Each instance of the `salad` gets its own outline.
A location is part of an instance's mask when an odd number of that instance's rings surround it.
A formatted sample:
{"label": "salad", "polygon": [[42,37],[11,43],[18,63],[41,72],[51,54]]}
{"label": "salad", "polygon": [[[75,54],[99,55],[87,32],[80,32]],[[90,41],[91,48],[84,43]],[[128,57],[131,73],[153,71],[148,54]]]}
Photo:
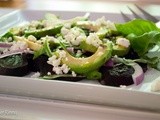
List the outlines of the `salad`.
{"label": "salad", "polygon": [[0,75],[19,76],[24,76],[32,72],[36,73],[31,77],[37,77],[43,79],[53,80],[78,81],[85,79],[90,80],[97,80],[101,85],[117,86],[117,87],[135,84],[136,85],[142,84],[144,77],[144,73],[150,68],[160,70],[160,57],[158,56],[160,44],[160,29],[152,21],[137,19],[124,23],[117,23],[107,20],[103,17],[93,21],[89,19],[90,13],[85,15],[66,20],[61,19],[60,17],[50,13],[47,13],[43,19],[32,21],[22,26],[16,26],[10,29],[0,37]]}

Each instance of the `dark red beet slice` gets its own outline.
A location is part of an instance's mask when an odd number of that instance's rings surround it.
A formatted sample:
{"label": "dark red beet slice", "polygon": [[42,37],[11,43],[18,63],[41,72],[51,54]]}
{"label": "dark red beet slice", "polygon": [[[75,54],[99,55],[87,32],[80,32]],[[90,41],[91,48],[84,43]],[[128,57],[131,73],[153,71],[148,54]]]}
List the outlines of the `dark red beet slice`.
{"label": "dark red beet slice", "polygon": [[40,56],[33,61],[34,62],[34,66],[38,68],[35,68],[40,72],[41,76],[47,75],[48,72],[53,73],[52,68],[53,70],[53,66],[47,63],[48,60],[48,56],[44,55],[42,55]]}
{"label": "dark red beet slice", "polygon": [[101,68],[102,76],[102,80],[101,78],[100,83],[104,85],[115,86],[119,87],[121,85],[129,85],[134,84],[132,77],[133,72],[134,74],[134,70],[131,66],[127,66],[123,64],[119,64],[119,65],[112,67],[114,68],[109,68],[103,67]]}
{"label": "dark red beet slice", "polygon": [[134,63],[131,65],[127,65],[120,63],[122,64],[117,64],[111,68],[108,68],[104,66],[99,70],[102,72],[102,78],[99,82],[104,85],[115,86],[119,87],[121,85],[127,85],[125,86],[131,85],[133,84],[138,85],[142,82],[144,78],[144,74],[143,70],[139,64],[135,63]]}
{"label": "dark red beet slice", "polygon": [[20,55],[22,54],[16,54],[18,55],[14,55],[3,58],[0,59],[0,73],[1,75],[14,76],[23,76],[28,74],[29,72],[27,59],[26,61],[26,55],[24,54]]}

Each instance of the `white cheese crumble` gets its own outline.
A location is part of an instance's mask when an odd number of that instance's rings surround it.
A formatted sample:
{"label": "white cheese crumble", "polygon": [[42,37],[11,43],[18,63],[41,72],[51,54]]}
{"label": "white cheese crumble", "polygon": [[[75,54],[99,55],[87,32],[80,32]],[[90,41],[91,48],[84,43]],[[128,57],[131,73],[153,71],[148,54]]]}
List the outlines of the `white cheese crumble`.
{"label": "white cheese crumble", "polygon": [[40,74],[41,73],[37,72],[35,73],[30,77],[32,78],[36,78],[40,77]]}
{"label": "white cheese crumble", "polygon": [[63,66],[53,66],[53,71],[57,74],[64,74],[62,73],[67,74],[69,72],[70,68],[65,64],[61,65]]}
{"label": "white cheese crumble", "polygon": [[86,35],[78,28],[73,28],[69,29],[65,28],[62,28],[61,32],[64,37],[64,39],[72,45],[77,45],[75,46],[79,45],[82,40],[86,39]]}
{"label": "white cheese crumble", "polygon": [[13,44],[9,49],[9,51],[13,51],[18,50],[24,49],[23,50],[28,48],[28,44],[24,41],[16,41],[18,42],[14,42]]}
{"label": "white cheese crumble", "polygon": [[57,50],[57,51],[59,54],[59,58],[65,58],[66,56],[66,52],[63,50]]}
{"label": "white cheese crumble", "polygon": [[47,75],[51,75],[51,72],[47,72]]}
{"label": "white cheese crumble", "polygon": [[65,72],[65,74],[69,72],[70,68],[65,64],[64,64],[60,67],[63,72],[64,74]]}
{"label": "white cheese crumble", "polygon": [[112,22],[109,20],[106,21],[106,26],[107,28],[112,30],[116,30],[116,26],[115,26],[114,22]]}
{"label": "white cheese crumble", "polygon": [[160,77],[156,79],[151,85],[151,91],[154,92],[160,92]]}
{"label": "white cheese crumble", "polygon": [[[35,20],[31,21],[31,23],[25,26],[28,28],[30,29],[28,30],[32,30],[30,31],[35,30],[36,30],[39,25],[42,25],[41,21],[40,21]],[[24,29],[23,27],[22,29]]]}
{"label": "white cheese crumble", "polygon": [[55,55],[51,56],[53,57],[48,58],[48,59],[47,63],[54,66],[55,67],[59,66],[61,61],[62,60]]}
{"label": "white cheese crumble", "polygon": [[51,19],[46,19],[48,20],[43,20],[42,23],[43,26],[47,29],[51,28],[57,26],[55,25],[63,24],[62,20],[58,19],[53,19],[55,20]]}
{"label": "white cheese crumble", "polygon": [[65,23],[64,26],[65,28],[70,29],[71,27],[71,23]]}
{"label": "white cheese crumble", "polygon": [[106,22],[104,15],[103,17],[99,18],[95,21],[79,21],[77,22],[78,26],[82,26],[83,27],[91,30],[92,31],[93,31],[97,32],[101,27],[104,27],[112,30],[116,30],[115,24],[112,22],[108,20]]}
{"label": "white cheese crumble", "polygon": [[81,50],[77,50],[77,53],[75,53],[81,55],[82,53],[82,51]]}
{"label": "white cheese crumble", "polygon": [[62,35],[64,36],[68,34],[70,30],[65,27],[62,27],[61,30]]}
{"label": "white cheese crumble", "polygon": [[160,21],[156,23],[156,25],[159,29],[160,28]]}
{"label": "white cheese crumble", "polygon": [[127,48],[130,46],[130,41],[128,39],[124,38],[119,38],[116,40],[116,44],[120,45]]}
{"label": "white cheese crumble", "polygon": [[120,85],[120,88],[124,88],[124,89],[128,87],[125,85]]}
{"label": "white cheese crumble", "polygon": [[90,44],[96,47],[98,47],[101,43],[102,45],[102,42],[99,38],[96,33],[90,33],[86,40],[86,43]]}
{"label": "white cheese crumble", "polygon": [[36,42],[37,41],[36,37],[32,36],[34,35],[29,35],[28,38],[29,41]]}
{"label": "white cheese crumble", "polygon": [[104,26],[109,29],[114,30],[116,30],[115,24],[109,20],[106,21],[104,16],[96,20],[96,22],[95,22],[97,26],[103,27]]}
{"label": "white cheese crumble", "polygon": [[54,55],[48,59],[47,63],[53,66],[53,69],[52,70],[57,74],[65,74],[69,72],[70,68],[65,64],[62,64],[61,66],[61,62],[62,58],[65,58],[66,56],[66,54],[64,50],[57,50],[57,52],[59,55],[58,56]]}
{"label": "white cheese crumble", "polygon": [[72,72],[72,76],[75,77],[78,75],[73,71]]}

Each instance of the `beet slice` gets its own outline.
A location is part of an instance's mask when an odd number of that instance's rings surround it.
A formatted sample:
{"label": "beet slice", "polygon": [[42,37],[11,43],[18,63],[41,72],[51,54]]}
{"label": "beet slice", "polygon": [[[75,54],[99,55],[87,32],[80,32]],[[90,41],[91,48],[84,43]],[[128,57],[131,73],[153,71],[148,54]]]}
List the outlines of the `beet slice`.
{"label": "beet slice", "polygon": [[102,72],[102,79],[98,81],[102,84],[105,85],[120,87],[118,86],[122,85],[129,85],[134,84],[134,82],[132,78],[132,74],[134,73],[134,68],[132,66],[128,66],[124,64],[121,64],[117,65],[111,68],[108,68],[103,66],[100,71]]}
{"label": "beet slice", "polygon": [[30,70],[32,70],[34,72],[40,72],[41,77],[42,76],[47,75],[48,72],[53,73],[52,68],[53,70],[53,66],[47,63],[48,59],[48,56],[46,55],[40,55],[38,58],[34,59],[33,60],[33,56],[30,56],[29,62],[29,66]]}
{"label": "beet slice", "polygon": [[102,78],[99,82],[104,85],[115,86],[120,87],[118,86],[124,85],[128,86],[129,85],[136,84],[134,85],[139,85],[144,79],[144,71],[140,65],[136,63],[131,63],[133,64],[128,65],[121,63],[119,63],[115,65],[112,68],[108,68],[104,66],[99,70],[102,72]]}
{"label": "beet slice", "polygon": [[24,54],[16,54],[18,55],[13,55],[6,57],[0,59],[0,75],[15,76],[23,76],[28,74],[29,73],[28,64],[26,57],[26,55]]}
{"label": "beet slice", "polygon": [[27,54],[28,67],[31,72],[35,72],[40,71],[39,68],[40,67],[36,64],[36,60],[33,59],[34,55],[32,54]]}

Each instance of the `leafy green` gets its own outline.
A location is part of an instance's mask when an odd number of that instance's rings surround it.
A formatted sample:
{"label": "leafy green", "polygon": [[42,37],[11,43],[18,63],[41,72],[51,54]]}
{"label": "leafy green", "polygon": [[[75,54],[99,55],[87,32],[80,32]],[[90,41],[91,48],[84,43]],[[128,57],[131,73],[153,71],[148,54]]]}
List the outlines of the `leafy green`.
{"label": "leafy green", "polygon": [[62,74],[58,75],[54,74],[55,75],[46,75],[42,77],[40,77],[40,78],[48,80],[57,80],[70,81],[74,82],[82,80],[86,78],[87,77],[79,75],[75,77],[70,74]]}
{"label": "leafy green", "polygon": [[52,55],[52,53],[49,45],[49,41],[46,39],[43,46],[44,46],[44,49],[47,56],[51,57]]}
{"label": "leafy green", "polygon": [[142,60],[139,62],[146,63],[151,67],[159,70],[160,70],[160,67],[159,69],[158,65],[160,61],[160,58],[156,56],[151,58],[147,56],[143,56],[140,60]]}
{"label": "leafy green", "polygon": [[150,31],[152,32],[145,33],[142,35],[138,36],[134,34],[130,34],[128,37],[129,41],[130,39],[131,45],[134,51],[138,53],[139,56],[141,56],[145,54],[150,49],[155,45],[160,45],[160,32],[156,31]]}
{"label": "leafy green", "polygon": [[43,54],[48,55],[46,56],[51,57],[52,56],[52,52],[49,45],[49,41],[46,39],[44,42],[42,48],[41,46],[41,50],[40,48],[39,50],[34,52],[34,56],[33,59],[37,58],[38,57]]}
{"label": "leafy green", "polygon": [[160,51],[153,51],[149,54],[152,54],[152,57],[150,57],[148,53],[149,53],[151,49],[152,49],[156,46],[158,46],[160,49],[160,30],[156,25],[156,24],[151,21],[139,19],[134,19],[136,20],[133,20],[123,24],[116,24],[117,31],[121,33],[122,35],[127,36],[128,39],[130,40],[131,46],[135,52],[139,55],[140,59],[139,58],[138,63],[139,61],[143,63],[147,63],[149,65],[154,68],[159,69],[158,67],[160,62],[160,57],[158,56],[159,55],[154,53],[159,53]]}
{"label": "leafy green", "polygon": [[39,57],[41,55],[45,53],[45,50],[43,45],[38,51],[34,51],[34,55],[33,59],[35,59]]}
{"label": "leafy green", "polygon": [[86,75],[88,80],[89,79],[92,80],[101,79],[102,75],[99,71],[95,70],[95,71],[88,72]]}
{"label": "leafy green", "polygon": [[0,37],[0,41],[5,42],[11,42],[9,38],[11,38],[9,37],[13,38],[13,34],[10,32],[5,33],[3,36]]}
{"label": "leafy green", "polygon": [[1,67],[10,68],[15,68],[23,65],[23,59],[22,55],[13,55],[11,56],[10,56],[3,58],[0,59],[0,65]]}
{"label": "leafy green", "polygon": [[123,34],[124,35],[128,35],[132,33],[133,34],[137,35],[141,35],[147,32],[154,31],[160,31],[155,24],[155,23],[152,22],[152,21],[140,19],[134,19],[134,20],[127,22],[123,24],[116,24],[117,31]]}
{"label": "leafy green", "polygon": [[[160,58],[157,53],[159,53],[160,52],[159,49],[153,51],[149,51],[152,49],[156,46],[160,47],[160,32],[156,31],[153,31],[149,32],[139,36],[133,35],[135,34],[130,34],[128,37],[131,43],[133,49],[140,57],[142,62],[143,59],[143,63],[145,61],[147,61],[145,62],[153,68],[159,69],[160,70],[158,67],[159,64],[158,63],[160,62]],[[152,54],[152,57],[149,56],[149,54]]]}

